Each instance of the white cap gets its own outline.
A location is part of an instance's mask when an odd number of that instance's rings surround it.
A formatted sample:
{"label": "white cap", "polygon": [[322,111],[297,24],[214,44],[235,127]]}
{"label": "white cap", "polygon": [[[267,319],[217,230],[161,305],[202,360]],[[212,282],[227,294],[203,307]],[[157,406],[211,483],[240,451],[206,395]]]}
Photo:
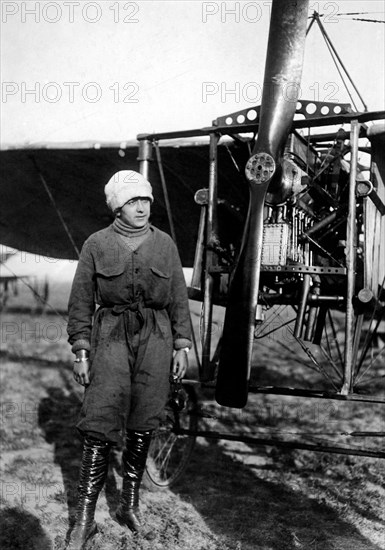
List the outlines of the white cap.
{"label": "white cap", "polygon": [[146,197],[153,201],[152,188],[151,184],[138,172],[130,170],[122,170],[114,174],[107,183],[104,190],[105,192],[107,205],[114,212],[130,200],[137,197]]}

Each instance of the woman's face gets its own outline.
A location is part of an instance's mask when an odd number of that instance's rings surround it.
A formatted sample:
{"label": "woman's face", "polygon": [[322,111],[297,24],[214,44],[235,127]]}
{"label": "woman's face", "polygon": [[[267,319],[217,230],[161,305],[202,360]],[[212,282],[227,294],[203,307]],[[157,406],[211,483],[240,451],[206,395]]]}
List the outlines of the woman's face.
{"label": "woman's face", "polygon": [[148,198],[138,197],[132,199],[123,205],[120,211],[120,217],[122,221],[133,228],[138,229],[143,228],[148,222],[150,214],[151,204],[151,200]]}

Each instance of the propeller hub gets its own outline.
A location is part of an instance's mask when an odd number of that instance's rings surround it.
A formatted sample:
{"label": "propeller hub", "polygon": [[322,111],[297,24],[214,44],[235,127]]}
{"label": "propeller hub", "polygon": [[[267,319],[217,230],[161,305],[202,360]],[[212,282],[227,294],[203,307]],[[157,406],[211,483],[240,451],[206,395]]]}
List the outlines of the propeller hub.
{"label": "propeller hub", "polygon": [[272,156],[267,153],[258,153],[251,156],[246,165],[245,172],[247,178],[250,183],[261,184],[265,183],[270,180],[274,173],[276,169],[276,165],[274,160]]}

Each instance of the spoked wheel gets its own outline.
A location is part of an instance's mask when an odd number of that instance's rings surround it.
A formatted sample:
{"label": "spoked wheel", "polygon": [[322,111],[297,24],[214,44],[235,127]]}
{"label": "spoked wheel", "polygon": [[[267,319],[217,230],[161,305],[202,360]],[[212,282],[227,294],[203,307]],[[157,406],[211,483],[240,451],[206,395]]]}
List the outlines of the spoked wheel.
{"label": "spoked wheel", "polygon": [[[359,309],[354,311],[351,338],[352,343],[351,366],[351,388],[354,393],[375,393],[379,383],[384,374],[383,367],[385,347],[384,338],[385,311],[383,306],[379,306],[368,313],[362,313]],[[322,353],[322,363],[325,370],[338,388],[342,386],[346,364],[346,351],[347,339],[345,319],[344,314],[326,308],[320,311],[322,318],[319,329],[319,333],[314,340]]]}
{"label": "spoked wheel", "polygon": [[[282,305],[273,307],[266,311],[264,321],[256,329],[255,351],[256,365],[261,354],[266,353],[274,364],[275,357],[278,365],[284,359],[309,368],[317,378],[309,377],[308,383],[324,380],[324,388],[334,393],[339,393],[343,386],[346,361],[346,317],[343,309],[335,309],[324,306],[307,310],[304,320],[304,326],[300,337],[294,335],[296,313],[291,306]],[[380,378],[384,376],[383,365],[385,352],[384,335],[385,318],[384,309],[380,307],[369,313],[362,313],[359,309],[354,311],[352,338],[352,390],[359,393],[376,391]],[[279,372],[284,375],[281,367]]]}
{"label": "spoked wheel", "polygon": [[151,490],[160,490],[168,488],[177,481],[185,469],[187,465],[195,444],[195,435],[184,435],[180,430],[187,430],[196,431],[197,427],[197,399],[195,390],[191,385],[183,384],[184,396],[184,406],[180,411],[170,401],[165,408],[164,415],[159,427],[154,433],[152,439],[143,480],[145,486]]}

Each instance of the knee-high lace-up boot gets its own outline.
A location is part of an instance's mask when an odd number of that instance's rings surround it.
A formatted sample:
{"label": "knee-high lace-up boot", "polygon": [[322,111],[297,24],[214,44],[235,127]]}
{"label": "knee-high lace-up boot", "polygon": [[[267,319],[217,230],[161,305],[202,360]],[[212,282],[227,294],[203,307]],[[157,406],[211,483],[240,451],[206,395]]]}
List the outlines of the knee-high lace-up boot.
{"label": "knee-high lace-up boot", "polygon": [[78,491],[78,500],[75,524],[73,529],[67,546],[67,550],[82,550],[85,544],[97,531],[97,526],[94,520],[95,509],[97,500],[106,478],[108,469],[108,462],[111,443],[106,442],[86,437],[84,441],[82,461]]}
{"label": "knee-high lace-up boot", "polygon": [[141,531],[142,525],[142,520],[139,511],[139,489],[145,467],[149,447],[151,439],[151,431],[141,432],[128,430],[126,436],[126,444],[122,455],[123,475],[123,486],[119,505],[116,512],[116,517],[119,522],[129,527],[132,531],[137,532]]}

